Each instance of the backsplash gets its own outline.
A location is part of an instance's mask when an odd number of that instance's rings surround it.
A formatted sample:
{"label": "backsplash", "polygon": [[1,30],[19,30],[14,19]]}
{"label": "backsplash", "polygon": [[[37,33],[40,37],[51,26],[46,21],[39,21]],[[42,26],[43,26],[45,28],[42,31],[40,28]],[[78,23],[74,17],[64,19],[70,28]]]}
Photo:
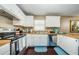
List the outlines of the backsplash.
{"label": "backsplash", "polygon": [[60,28],[58,27],[53,27],[52,29],[55,33],[59,33],[60,32]]}
{"label": "backsplash", "polygon": [[60,28],[58,27],[48,27],[50,28],[46,28],[46,30],[51,32],[56,33],[60,32]]}

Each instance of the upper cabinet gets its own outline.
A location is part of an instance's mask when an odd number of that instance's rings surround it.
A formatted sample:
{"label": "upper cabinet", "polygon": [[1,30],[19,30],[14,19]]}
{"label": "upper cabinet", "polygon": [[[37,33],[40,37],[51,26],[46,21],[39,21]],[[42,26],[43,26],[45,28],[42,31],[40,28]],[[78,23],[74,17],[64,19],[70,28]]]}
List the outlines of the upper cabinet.
{"label": "upper cabinet", "polygon": [[21,25],[20,20],[19,20],[15,18],[13,18],[13,25]]}
{"label": "upper cabinet", "polygon": [[25,19],[20,20],[14,19],[13,20],[13,25],[20,25],[26,27],[33,27],[34,23],[33,18],[33,16],[26,16]]}
{"label": "upper cabinet", "polygon": [[24,26],[29,27],[33,27],[34,23],[34,19],[33,18],[35,17],[31,16],[26,16],[26,18],[22,20],[21,21]]}
{"label": "upper cabinet", "polygon": [[60,16],[46,16],[46,27],[60,27]]}
{"label": "upper cabinet", "polygon": [[25,19],[25,15],[21,10],[16,4],[1,4],[0,6],[1,6],[3,10],[14,16],[19,19]]}

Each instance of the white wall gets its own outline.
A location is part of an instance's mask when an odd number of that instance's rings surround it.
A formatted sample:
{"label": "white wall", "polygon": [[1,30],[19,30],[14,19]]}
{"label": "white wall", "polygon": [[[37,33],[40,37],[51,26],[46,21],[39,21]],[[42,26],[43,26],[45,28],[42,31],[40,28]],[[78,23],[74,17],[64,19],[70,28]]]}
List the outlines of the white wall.
{"label": "white wall", "polygon": [[8,19],[8,18],[1,16],[0,17],[0,27],[8,27],[13,25],[12,20]]}

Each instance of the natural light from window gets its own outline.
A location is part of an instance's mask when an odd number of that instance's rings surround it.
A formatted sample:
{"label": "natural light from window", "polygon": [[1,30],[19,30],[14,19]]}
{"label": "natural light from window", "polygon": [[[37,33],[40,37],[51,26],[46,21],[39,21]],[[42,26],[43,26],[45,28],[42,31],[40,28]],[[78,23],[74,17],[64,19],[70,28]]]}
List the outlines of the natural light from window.
{"label": "natural light from window", "polygon": [[45,20],[35,20],[35,24],[34,29],[36,31],[44,31],[45,29]]}

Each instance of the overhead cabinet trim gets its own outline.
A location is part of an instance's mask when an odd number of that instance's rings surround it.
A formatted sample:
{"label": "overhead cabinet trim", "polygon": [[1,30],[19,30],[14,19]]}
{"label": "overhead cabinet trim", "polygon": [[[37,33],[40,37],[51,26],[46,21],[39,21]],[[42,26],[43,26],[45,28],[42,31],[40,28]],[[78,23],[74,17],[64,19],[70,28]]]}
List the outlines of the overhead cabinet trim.
{"label": "overhead cabinet trim", "polygon": [[14,16],[19,19],[25,19],[25,15],[21,10],[16,4],[10,4],[12,5],[6,4],[1,4],[0,6],[1,6],[3,10],[4,10],[10,14]]}

